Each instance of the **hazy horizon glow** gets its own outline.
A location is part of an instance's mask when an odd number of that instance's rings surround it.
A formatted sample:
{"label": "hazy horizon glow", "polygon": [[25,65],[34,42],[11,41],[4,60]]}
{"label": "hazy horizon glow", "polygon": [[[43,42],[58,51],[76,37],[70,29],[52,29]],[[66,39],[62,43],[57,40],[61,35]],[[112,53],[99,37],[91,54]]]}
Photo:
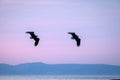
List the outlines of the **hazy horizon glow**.
{"label": "hazy horizon glow", "polygon": [[[120,65],[120,10],[120,1],[118,0],[106,0],[102,1],[98,0],[68,0],[14,0],[0,0],[0,55],[0,63],[15,64],[27,63],[34,62],[41,62],[51,64],[71,63],[88,64],[107,64]],[[29,35],[25,33],[27,31],[35,31],[35,32],[40,38],[40,42],[38,46],[34,48],[34,41],[30,39],[29,40]],[[76,47],[75,41],[70,39],[71,37],[72,36],[66,33],[71,31],[72,32],[76,32],[79,36],[81,38],[82,42],[80,47]]]}

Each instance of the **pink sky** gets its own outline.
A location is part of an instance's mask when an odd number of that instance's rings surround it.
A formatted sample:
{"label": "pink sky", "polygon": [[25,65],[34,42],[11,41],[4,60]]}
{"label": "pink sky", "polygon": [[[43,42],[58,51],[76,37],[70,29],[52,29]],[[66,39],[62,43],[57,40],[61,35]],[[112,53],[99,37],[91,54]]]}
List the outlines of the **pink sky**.
{"label": "pink sky", "polygon": [[[19,0],[21,1],[15,0],[1,0],[0,3],[0,45],[0,63],[4,63],[11,64],[15,65],[16,64],[35,62],[42,62],[50,64],[72,63],[87,64],[107,64],[120,65],[120,35],[119,37],[120,31],[120,22],[119,24],[120,18],[120,3],[118,0],[114,0],[108,1],[109,0],[101,1],[85,1],[81,0],[79,1],[69,0],[71,1],[63,0],[33,0]],[[40,38],[40,42],[38,46],[34,48],[34,41],[30,39],[29,40],[29,35],[25,33],[27,31],[35,31],[35,32]],[[82,41],[80,47],[77,47],[74,40],[71,40],[71,35],[67,34],[68,31],[76,32],[77,36],[78,34]]]}

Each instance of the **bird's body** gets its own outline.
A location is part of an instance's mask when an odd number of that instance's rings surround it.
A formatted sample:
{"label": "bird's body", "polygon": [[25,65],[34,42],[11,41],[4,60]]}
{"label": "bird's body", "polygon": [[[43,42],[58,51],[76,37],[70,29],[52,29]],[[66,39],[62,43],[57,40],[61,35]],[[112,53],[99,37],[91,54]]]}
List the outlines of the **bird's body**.
{"label": "bird's body", "polygon": [[37,37],[38,36],[33,33],[35,32],[29,31],[27,32],[25,32],[31,35],[30,39],[34,39],[35,41],[34,45],[37,46],[39,42],[40,39]]}
{"label": "bird's body", "polygon": [[67,33],[72,35],[71,39],[75,39],[78,47],[79,46],[80,46],[81,39],[73,32],[69,32]]}

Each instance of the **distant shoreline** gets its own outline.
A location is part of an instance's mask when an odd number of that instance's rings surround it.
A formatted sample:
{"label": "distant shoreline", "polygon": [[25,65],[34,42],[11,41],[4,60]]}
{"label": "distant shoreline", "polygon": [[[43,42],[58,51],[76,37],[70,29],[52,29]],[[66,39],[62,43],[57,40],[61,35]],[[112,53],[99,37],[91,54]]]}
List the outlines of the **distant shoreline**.
{"label": "distant shoreline", "polygon": [[0,64],[0,75],[120,75],[120,66],[109,65],[101,64],[54,64],[50,65],[52,64],[36,63],[25,63],[27,64],[23,64],[12,66],[13,65],[4,64]]}

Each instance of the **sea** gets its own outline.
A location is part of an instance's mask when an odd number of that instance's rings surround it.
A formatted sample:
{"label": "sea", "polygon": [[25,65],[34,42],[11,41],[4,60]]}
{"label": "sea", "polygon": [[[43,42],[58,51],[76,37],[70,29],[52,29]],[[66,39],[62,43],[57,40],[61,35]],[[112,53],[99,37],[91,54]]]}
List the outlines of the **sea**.
{"label": "sea", "polygon": [[120,75],[0,75],[0,80],[120,80]]}

